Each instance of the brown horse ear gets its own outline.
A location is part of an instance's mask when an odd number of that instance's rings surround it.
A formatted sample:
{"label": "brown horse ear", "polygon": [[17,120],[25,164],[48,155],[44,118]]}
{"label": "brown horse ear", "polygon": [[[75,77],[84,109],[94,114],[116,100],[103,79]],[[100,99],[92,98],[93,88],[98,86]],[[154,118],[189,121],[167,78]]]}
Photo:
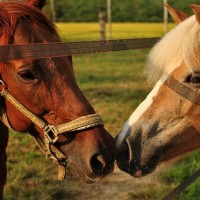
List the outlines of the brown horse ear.
{"label": "brown horse ear", "polygon": [[196,16],[197,21],[200,23],[200,5],[192,4],[190,6],[193,11],[195,16]]}
{"label": "brown horse ear", "polygon": [[46,0],[26,0],[25,2],[26,4],[34,6],[41,10],[46,4]]}
{"label": "brown horse ear", "polygon": [[175,23],[179,24],[180,23],[189,17],[187,14],[181,11],[179,11],[170,6],[171,5],[166,4],[165,7],[167,7],[167,8]]}

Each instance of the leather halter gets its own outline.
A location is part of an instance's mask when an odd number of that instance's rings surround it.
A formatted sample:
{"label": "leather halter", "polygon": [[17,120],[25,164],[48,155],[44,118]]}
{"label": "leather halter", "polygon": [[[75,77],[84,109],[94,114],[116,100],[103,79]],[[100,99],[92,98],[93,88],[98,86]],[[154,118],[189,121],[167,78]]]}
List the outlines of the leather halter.
{"label": "leather halter", "polygon": [[[25,116],[37,126],[43,130],[44,132],[44,138],[43,138],[39,136],[34,136],[35,139],[37,143],[47,158],[49,158],[55,163],[59,166],[58,175],[58,179],[62,181],[65,177],[65,169],[67,165],[67,157],[54,145],[57,141],[60,134],[73,132],[83,130],[97,126],[102,125],[103,125],[103,122],[101,116],[97,114],[92,114],[85,116],[83,116],[72,121],[56,126],[47,123],[33,113],[24,106],[16,99],[10,94],[5,83],[1,80],[0,79],[0,84],[3,85],[3,89],[4,90],[0,91],[0,96],[5,98],[8,101]],[[9,128],[12,128],[9,123],[6,113],[5,108],[0,103],[0,118],[3,123]]]}

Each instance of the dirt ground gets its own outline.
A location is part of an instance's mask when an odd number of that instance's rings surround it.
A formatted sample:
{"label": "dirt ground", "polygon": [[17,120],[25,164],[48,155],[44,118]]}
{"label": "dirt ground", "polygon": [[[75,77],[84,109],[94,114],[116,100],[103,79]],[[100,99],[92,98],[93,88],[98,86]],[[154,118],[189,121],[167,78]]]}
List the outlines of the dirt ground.
{"label": "dirt ground", "polygon": [[[114,172],[102,180],[98,183],[92,184],[93,185],[82,184],[82,188],[79,195],[75,199],[84,200],[121,200],[150,200],[155,198],[151,198],[149,192],[151,193],[151,191],[146,191],[147,188],[151,190],[151,185],[154,189],[160,184],[155,173],[151,174],[146,177],[138,179],[134,178],[129,175],[125,173],[120,171],[116,166]],[[74,200],[72,196],[71,200],[73,199]]]}

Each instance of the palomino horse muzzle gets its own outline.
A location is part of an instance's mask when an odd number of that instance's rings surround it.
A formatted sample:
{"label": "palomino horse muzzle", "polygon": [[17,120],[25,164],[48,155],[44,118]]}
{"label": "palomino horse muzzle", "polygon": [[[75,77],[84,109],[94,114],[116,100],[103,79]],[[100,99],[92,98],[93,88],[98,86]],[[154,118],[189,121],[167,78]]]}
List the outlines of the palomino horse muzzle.
{"label": "palomino horse muzzle", "polygon": [[[24,106],[16,99],[10,94],[5,83],[1,80],[0,79],[0,83],[3,87],[3,88],[0,92],[0,96],[5,98],[8,101],[25,116],[37,126],[43,130],[44,132],[44,138],[43,138],[39,136],[34,136],[35,139],[37,143],[47,158],[49,158],[55,163],[59,166],[58,175],[58,179],[62,181],[65,177],[67,162],[66,163],[67,157],[67,156],[62,153],[54,144],[56,143],[58,139],[60,134],[67,133],[84,130],[90,128],[101,125],[103,125],[103,122],[101,116],[97,114],[92,114],[78,118],[72,121],[56,126],[47,123],[33,113]],[[3,123],[9,128],[12,128],[9,123],[4,106],[0,103],[0,118]]]}

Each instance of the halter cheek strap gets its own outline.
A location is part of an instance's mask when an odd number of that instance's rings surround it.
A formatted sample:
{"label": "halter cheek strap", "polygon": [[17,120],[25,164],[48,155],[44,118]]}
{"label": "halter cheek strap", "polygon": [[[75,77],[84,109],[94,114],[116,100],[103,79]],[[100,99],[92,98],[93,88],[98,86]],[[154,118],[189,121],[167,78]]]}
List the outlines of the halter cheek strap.
{"label": "halter cheek strap", "polygon": [[[58,173],[58,178],[59,180],[63,180],[65,176],[65,169],[67,165],[67,161],[66,163],[67,157],[53,144],[56,143],[58,139],[60,134],[67,133],[84,130],[90,128],[101,125],[103,125],[103,122],[101,116],[97,114],[92,114],[78,118],[72,121],[56,126],[47,123],[41,119],[29,110],[10,94],[5,84],[2,80],[0,80],[0,84],[3,85],[4,89],[0,92],[0,96],[4,97],[9,102],[25,116],[37,126],[43,130],[44,132],[44,139],[39,136],[34,136],[36,142],[46,156],[46,157],[51,159],[54,163],[58,164],[59,168]],[[11,128],[4,108],[1,103],[0,105],[0,109],[1,121],[9,128]]]}

